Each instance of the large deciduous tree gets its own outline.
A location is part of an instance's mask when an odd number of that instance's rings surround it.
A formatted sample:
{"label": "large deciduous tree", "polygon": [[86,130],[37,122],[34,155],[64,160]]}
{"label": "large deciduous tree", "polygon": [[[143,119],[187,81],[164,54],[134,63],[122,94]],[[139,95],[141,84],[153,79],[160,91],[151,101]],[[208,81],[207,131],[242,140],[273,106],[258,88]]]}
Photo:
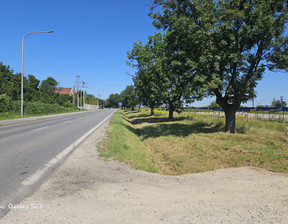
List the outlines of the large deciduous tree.
{"label": "large deciduous tree", "polygon": [[0,63],[0,95],[6,93],[8,89],[8,84],[12,77],[13,71],[10,67],[5,65],[1,62]]}
{"label": "large deciduous tree", "polygon": [[134,108],[136,107],[138,101],[135,93],[135,89],[133,85],[128,85],[130,86],[126,86],[125,90],[122,91],[120,95],[120,97],[122,101],[122,106],[127,108],[131,108],[134,112]]}
{"label": "large deciduous tree", "polygon": [[117,108],[119,107],[119,103],[121,100],[120,95],[118,94],[110,94],[108,99],[105,102],[105,107],[112,108]]}
{"label": "large deciduous tree", "polygon": [[40,92],[40,98],[41,102],[48,103],[52,104],[57,102],[57,97],[54,91],[58,83],[57,82],[54,78],[50,77],[48,77],[48,78],[42,81],[39,88]]}
{"label": "large deciduous tree", "polygon": [[166,104],[169,110],[169,120],[173,119],[173,112],[175,111],[179,113],[183,110],[183,106],[184,100],[192,102],[194,98],[198,98],[202,96],[198,90],[196,73],[192,70],[187,68],[186,64],[182,60],[183,56],[182,52],[178,52],[170,48],[169,41],[166,37],[166,34],[157,33],[153,36],[149,36],[147,44],[143,46],[142,43],[135,43],[132,51],[128,53],[128,57],[131,61],[135,60],[137,63],[132,65],[137,68],[136,76],[134,78],[134,82],[138,94],[143,103],[151,108],[151,115],[153,115],[153,108],[162,104]]}
{"label": "large deciduous tree", "polygon": [[137,69],[137,71],[133,79],[136,93],[140,101],[144,106],[148,106],[151,110],[150,116],[154,115],[154,109],[159,106],[163,103],[163,94],[164,90],[163,85],[165,81],[162,70],[162,63],[164,55],[162,35],[159,33],[148,37],[148,43],[144,46],[141,41],[139,43],[135,42],[131,51],[127,53],[129,61],[126,63]]}
{"label": "large deciduous tree", "polygon": [[[258,81],[262,79],[265,68],[272,71],[283,70],[287,71],[288,63],[288,39],[285,35],[285,24],[287,24],[287,11],[288,9],[287,0],[216,0],[153,0],[154,5],[152,6],[150,15],[154,20],[154,25],[167,31],[167,37],[169,41],[170,48],[184,56],[183,61],[187,67],[187,70],[191,69],[197,73],[201,82],[202,87],[207,89],[208,94],[212,95],[216,95],[216,102],[221,106],[225,113],[226,120],[225,127],[226,132],[236,133],[235,118],[235,114],[240,105],[255,97],[255,91]],[[163,7],[157,12],[156,6]]]}

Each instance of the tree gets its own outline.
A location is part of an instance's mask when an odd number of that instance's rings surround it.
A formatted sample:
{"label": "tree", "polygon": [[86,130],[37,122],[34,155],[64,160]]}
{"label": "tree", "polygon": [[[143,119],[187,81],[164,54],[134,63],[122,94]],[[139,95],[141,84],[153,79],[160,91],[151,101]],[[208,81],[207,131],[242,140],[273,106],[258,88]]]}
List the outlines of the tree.
{"label": "tree", "polygon": [[283,99],[283,97],[280,97],[280,100],[277,100],[274,98],[271,104],[273,108],[274,107],[286,107],[287,105],[287,104]]}
{"label": "tree", "polygon": [[27,87],[24,96],[25,100],[28,101],[37,101],[39,97],[38,95],[39,87],[38,87],[40,82],[35,76],[30,74],[29,76],[28,74]]}
{"label": "tree", "polygon": [[50,77],[46,78],[48,79],[42,81],[40,87],[40,91],[52,93],[50,92],[54,92],[55,89],[58,83],[57,82],[54,78]]}
{"label": "tree", "polygon": [[118,108],[119,106],[119,102],[121,101],[120,96],[119,94],[110,94],[108,99],[105,102],[105,107],[110,108]]}
{"label": "tree", "polygon": [[186,70],[186,65],[182,61],[182,54],[171,49],[165,34],[157,33],[153,36],[148,36],[148,42],[145,46],[136,43],[132,51],[127,57],[131,60],[136,60],[138,64],[134,65],[138,70],[134,79],[134,83],[136,87],[136,91],[144,105],[148,105],[151,109],[151,115],[153,115],[154,108],[164,103],[168,106],[169,112],[169,120],[173,119],[173,112],[175,111],[179,113],[183,110],[183,104],[185,100],[188,103],[193,101],[194,98],[199,98],[203,95],[198,90],[195,80],[195,73],[191,70]]}
{"label": "tree", "polygon": [[207,106],[210,108],[219,108],[220,106],[215,102],[217,101],[213,101],[210,103],[211,104]]}
{"label": "tree", "polygon": [[[11,100],[16,101],[20,101],[21,97],[21,74],[19,73],[17,74],[12,74],[10,79],[8,83],[7,84],[8,87],[6,91],[7,95],[7,96],[11,98]],[[24,98],[27,88],[27,82],[28,84],[26,77],[23,77],[23,83],[24,83],[23,88]]]}
{"label": "tree", "polygon": [[[24,103],[24,107],[27,102],[32,101],[40,101],[44,103],[58,104],[65,107],[71,107],[72,97],[68,95],[61,95],[54,92],[57,82],[53,77],[49,77],[45,80],[43,80],[39,89],[39,84],[40,82],[35,76],[30,74],[28,77],[23,76],[23,83]],[[19,73],[14,74],[12,69],[8,66],[4,65],[0,62],[0,101],[1,107],[0,111],[20,110],[21,86],[21,74]]]}
{"label": "tree", "polygon": [[8,84],[12,76],[13,72],[13,70],[8,66],[2,64],[2,62],[0,62],[0,95],[6,93],[8,89]]}
{"label": "tree", "polygon": [[133,85],[129,85],[128,87],[127,85],[125,90],[121,92],[120,97],[122,101],[122,106],[124,107],[131,108],[134,112],[134,108],[136,107],[138,101],[136,96],[134,87]]}
{"label": "tree", "polygon": [[[164,99],[163,98],[164,87],[163,83],[165,79],[164,80],[162,69],[162,61],[164,52],[163,48],[163,44],[162,35],[159,33],[148,37],[148,43],[144,46],[141,41],[139,43],[135,42],[131,51],[132,52],[127,52],[128,59],[127,64],[137,69],[136,75],[133,78],[135,89],[136,94],[143,105],[150,107],[151,111],[150,116],[154,115],[154,109],[162,104]],[[132,63],[136,61],[135,65]]]}
{"label": "tree", "polygon": [[54,104],[57,103],[57,98],[56,93],[54,91],[58,83],[57,82],[54,78],[50,77],[48,77],[48,78],[42,81],[40,87],[39,86],[40,94],[40,101],[46,103]]}
{"label": "tree", "polygon": [[[225,125],[225,131],[232,133],[236,133],[236,127],[235,114],[240,105],[255,97],[255,91],[258,81],[262,79],[265,68],[272,71],[283,70],[287,71],[288,65],[288,38],[284,35],[285,25],[287,22],[287,12],[288,8],[287,1],[281,0],[254,1],[242,0],[220,0],[216,1],[206,0],[153,0],[154,4],[151,10],[150,16],[154,19],[153,23],[157,28],[167,30],[168,42],[172,50],[184,56],[183,63],[187,66],[186,70],[193,70],[197,75],[202,87],[207,90],[207,94],[216,96],[216,103],[220,105],[224,111],[226,120]],[[162,6],[162,11],[155,13],[152,11],[158,6]]]}

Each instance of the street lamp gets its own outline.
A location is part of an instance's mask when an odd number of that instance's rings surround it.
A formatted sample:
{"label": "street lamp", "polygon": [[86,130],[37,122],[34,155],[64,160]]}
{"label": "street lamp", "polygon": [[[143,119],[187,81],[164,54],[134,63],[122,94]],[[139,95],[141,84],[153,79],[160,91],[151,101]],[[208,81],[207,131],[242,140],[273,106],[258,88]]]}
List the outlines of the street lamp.
{"label": "street lamp", "polygon": [[23,93],[23,89],[24,83],[23,78],[24,80],[23,75],[24,77],[23,73],[23,69],[24,53],[24,41],[25,37],[29,35],[29,34],[44,33],[52,33],[55,31],[39,31],[37,32],[30,32],[25,35],[22,39],[22,59],[21,74],[21,116],[23,116],[23,100],[24,102],[23,97],[24,99]]}

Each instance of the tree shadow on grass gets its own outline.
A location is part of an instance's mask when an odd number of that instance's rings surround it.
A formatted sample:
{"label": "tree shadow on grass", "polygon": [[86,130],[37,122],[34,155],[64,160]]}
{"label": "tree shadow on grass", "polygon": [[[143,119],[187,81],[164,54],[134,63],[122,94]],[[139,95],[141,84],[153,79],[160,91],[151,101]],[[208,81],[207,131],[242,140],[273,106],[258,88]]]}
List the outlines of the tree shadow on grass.
{"label": "tree shadow on grass", "polygon": [[123,116],[122,114],[122,119],[123,119],[128,122],[132,124],[132,122],[126,117],[128,116]]}
{"label": "tree shadow on grass", "polygon": [[[186,118],[182,117],[173,118],[173,120],[169,120],[168,118],[164,117],[152,117],[148,115],[142,115],[136,116],[138,115],[133,116],[129,116],[129,118],[126,114],[122,114],[122,118],[128,122],[134,125],[145,123],[162,123],[167,122],[180,121],[185,119]],[[133,120],[134,117],[140,117],[138,118],[137,118]]]}
{"label": "tree shadow on grass", "polygon": [[129,116],[130,119],[144,117],[149,117],[149,115],[147,114],[137,114],[139,115],[135,115]]}
{"label": "tree shadow on grass", "polygon": [[154,138],[166,136],[186,137],[192,134],[203,133],[207,133],[205,134],[212,133],[222,131],[222,128],[219,126],[212,126],[204,122],[195,122],[197,123],[189,124],[169,123],[165,124],[161,124],[154,126],[147,126],[142,128],[136,129],[128,125],[123,124],[126,128],[140,137],[144,140],[148,138]]}
{"label": "tree shadow on grass", "polygon": [[186,118],[182,117],[173,118],[173,120],[169,120],[168,118],[164,117],[151,117],[148,119],[144,119],[146,118],[141,119],[141,118],[136,119],[130,123],[134,124],[133,125],[145,123],[162,123],[167,122],[180,121],[185,119]]}

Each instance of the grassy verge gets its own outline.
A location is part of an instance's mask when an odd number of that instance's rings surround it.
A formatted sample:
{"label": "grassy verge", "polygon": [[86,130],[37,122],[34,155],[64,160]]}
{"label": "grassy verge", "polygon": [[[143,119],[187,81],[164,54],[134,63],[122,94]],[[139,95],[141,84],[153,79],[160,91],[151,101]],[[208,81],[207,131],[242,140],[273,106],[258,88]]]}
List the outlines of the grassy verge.
{"label": "grassy verge", "polygon": [[[57,111],[58,112],[43,113],[39,113],[35,114],[31,113],[25,113],[23,117],[27,117],[40,116],[56,114],[67,113],[76,112],[80,110],[77,108],[65,108],[65,109]],[[20,112],[16,111],[18,112],[8,111],[10,112],[0,113],[0,120],[13,119],[22,118]]]}
{"label": "grassy verge", "polygon": [[224,118],[192,113],[184,113],[179,116],[175,114],[175,118],[172,122],[167,120],[167,112],[163,111],[157,111],[156,116],[149,117],[149,111],[144,111],[140,113],[132,112],[118,111],[115,115],[109,128],[110,135],[105,141],[100,151],[100,155],[122,161],[137,169],[164,174],[175,175],[213,170],[221,168],[248,166],[258,167],[277,172],[288,172],[288,133],[287,124],[266,121],[248,120],[242,117],[237,117],[237,134],[230,134],[223,132],[224,126]]}
{"label": "grassy verge", "polygon": [[100,148],[100,155],[104,157],[110,157],[117,160],[124,162],[130,165],[134,168],[144,170],[150,172],[156,172],[158,171],[155,165],[156,161],[156,156],[152,152],[147,149],[147,147],[136,134],[127,127],[130,127],[129,122],[125,120],[125,114],[121,111],[117,111],[113,117],[110,125],[108,131],[110,137],[105,139]]}

